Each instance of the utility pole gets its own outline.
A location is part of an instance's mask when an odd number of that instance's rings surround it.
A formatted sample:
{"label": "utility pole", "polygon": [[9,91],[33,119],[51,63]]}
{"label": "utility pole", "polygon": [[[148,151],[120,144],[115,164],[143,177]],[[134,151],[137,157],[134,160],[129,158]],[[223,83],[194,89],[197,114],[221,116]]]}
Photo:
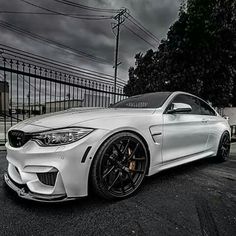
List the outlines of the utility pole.
{"label": "utility pole", "polygon": [[125,21],[124,15],[127,11],[127,9],[121,9],[119,13],[118,14],[114,16],[114,18],[117,22],[117,24],[111,28],[114,30],[116,28],[117,28],[116,37],[115,57],[114,69],[114,90],[113,105],[116,101],[116,94],[117,77],[118,66],[122,63],[120,62],[118,63],[119,44],[120,29],[120,25]]}

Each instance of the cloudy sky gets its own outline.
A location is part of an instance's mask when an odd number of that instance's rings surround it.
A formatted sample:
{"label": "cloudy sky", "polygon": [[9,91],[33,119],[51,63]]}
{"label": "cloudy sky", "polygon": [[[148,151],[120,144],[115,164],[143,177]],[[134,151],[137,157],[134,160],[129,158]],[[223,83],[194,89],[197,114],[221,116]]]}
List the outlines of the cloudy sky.
{"label": "cloudy sky", "polygon": [[[14,26],[21,28],[48,39],[52,40],[76,50],[83,54],[79,56],[74,53],[34,40],[0,27],[0,43],[33,53],[85,68],[110,74],[114,74],[113,64],[114,60],[115,34],[112,30],[112,26],[117,22],[110,18],[116,14],[111,11],[99,11],[96,9],[90,10],[79,7],[71,6],[63,4],[61,0],[0,0],[0,23],[9,23]],[[154,35],[159,39],[165,38],[169,27],[176,20],[181,0],[91,0],[87,1],[83,0],[69,0],[72,2],[102,9],[119,9],[123,7],[127,8],[132,18],[128,14],[121,28],[119,54],[119,62],[121,62],[119,68],[118,77],[128,80],[128,68],[134,65],[134,55],[139,52],[144,52],[151,48],[155,49],[158,44],[158,40],[154,40],[152,36],[149,36],[141,31],[133,22],[138,21]],[[53,14],[53,12],[68,14],[74,17]],[[96,59],[96,62],[91,60],[91,56]],[[89,54],[90,58],[86,58],[85,54]],[[36,12],[41,14],[28,14]],[[29,4],[38,5],[33,6]],[[15,13],[20,12],[24,14]],[[80,19],[81,17],[87,19]]]}

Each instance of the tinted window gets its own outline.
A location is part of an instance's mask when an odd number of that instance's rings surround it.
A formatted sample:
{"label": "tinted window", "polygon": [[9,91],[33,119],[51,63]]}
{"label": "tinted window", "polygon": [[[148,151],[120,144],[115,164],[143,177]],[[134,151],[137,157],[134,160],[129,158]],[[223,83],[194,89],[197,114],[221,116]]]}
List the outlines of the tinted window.
{"label": "tinted window", "polygon": [[200,100],[201,109],[201,113],[202,115],[206,115],[215,116],[216,114],[214,110],[206,103],[205,102]]}
{"label": "tinted window", "polygon": [[201,114],[201,110],[200,106],[199,101],[197,98],[187,95],[180,94],[182,95],[177,95],[172,101],[172,103],[184,103],[190,105],[192,107],[192,111],[185,113],[188,114],[199,114],[199,115]]}
{"label": "tinted window", "polygon": [[161,107],[171,93],[172,92],[158,92],[156,93],[151,93],[134,96],[121,101],[111,106],[111,107],[116,108],[156,108]]}

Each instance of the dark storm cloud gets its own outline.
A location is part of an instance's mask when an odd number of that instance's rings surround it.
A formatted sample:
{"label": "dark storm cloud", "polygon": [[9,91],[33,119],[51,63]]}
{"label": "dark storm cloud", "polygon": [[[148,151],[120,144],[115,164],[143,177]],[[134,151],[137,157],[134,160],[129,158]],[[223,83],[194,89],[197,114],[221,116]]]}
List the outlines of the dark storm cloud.
{"label": "dark storm cloud", "polygon": [[[0,43],[9,45],[17,48],[62,61],[90,69],[97,70],[113,74],[113,69],[112,67],[114,55],[115,36],[111,29],[111,24],[114,20],[91,21],[75,19],[61,16],[5,14],[0,14],[0,19],[16,26],[61,43],[75,49],[84,51],[106,60],[111,63],[104,65],[85,60],[73,54],[54,48],[42,43],[37,42],[2,28],[0,28],[1,35],[0,39]],[[177,18],[180,0],[121,0],[117,1],[113,0],[92,0],[88,1],[76,1],[79,3],[95,7],[118,9],[122,7],[128,8],[131,14],[160,39],[166,36],[169,27]],[[119,73],[120,77],[127,78],[127,74],[128,68],[134,64],[134,55],[139,52],[144,52],[152,47],[129,32],[126,28],[122,27],[121,31],[119,58],[122,63],[119,69]],[[26,0],[32,3],[46,7],[55,11],[83,14],[107,14],[88,11],[82,9],[70,7],[51,0],[42,0],[38,1],[34,0]],[[46,12],[42,10],[29,5],[19,0],[0,0],[0,7],[1,11],[23,11]],[[126,20],[127,27],[134,29],[130,22]]]}

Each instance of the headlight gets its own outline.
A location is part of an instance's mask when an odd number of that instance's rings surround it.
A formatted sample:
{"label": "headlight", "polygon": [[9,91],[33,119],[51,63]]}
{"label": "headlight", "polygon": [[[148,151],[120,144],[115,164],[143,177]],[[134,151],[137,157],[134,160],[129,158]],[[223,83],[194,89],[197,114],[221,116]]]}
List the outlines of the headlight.
{"label": "headlight", "polygon": [[40,133],[33,134],[32,139],[36,141],[37,141],[38,144],[42,146],[51,146],[67,144],[75,142],[84,137],[93,131],[93,129],[87,128],[66,128],[64,129],[60,129],[42,132]]}

